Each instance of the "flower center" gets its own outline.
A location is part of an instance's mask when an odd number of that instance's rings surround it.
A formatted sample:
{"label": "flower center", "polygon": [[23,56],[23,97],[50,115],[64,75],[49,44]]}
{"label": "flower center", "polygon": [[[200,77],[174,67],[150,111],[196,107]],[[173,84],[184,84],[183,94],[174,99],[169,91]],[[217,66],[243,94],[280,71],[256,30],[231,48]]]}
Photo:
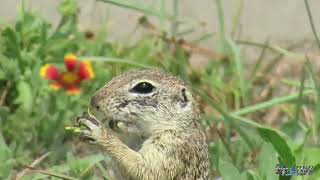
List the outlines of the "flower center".
{"label": "flower center", "polygon": [[68,85],[75,85],[78,81],[79,79],[76,73],[72,72],[65,72],[61,74],[61,80],[63,84]]}

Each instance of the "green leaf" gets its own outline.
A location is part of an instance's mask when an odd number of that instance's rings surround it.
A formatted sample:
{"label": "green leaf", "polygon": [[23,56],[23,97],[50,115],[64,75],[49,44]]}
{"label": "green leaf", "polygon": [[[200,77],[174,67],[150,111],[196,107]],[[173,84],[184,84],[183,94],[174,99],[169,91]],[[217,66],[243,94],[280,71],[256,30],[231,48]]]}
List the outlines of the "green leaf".
{"label": "green leaf", "polygon": [[0,167],[0,179],[6,179],[8,178],[13,167],[14,161],[12,158],[12,153],[11,151],[4,141],[3,137],[2,136],[0,131],[0,133]]}
{"label": "green leaf", "polygon": [[320,163],[316,165],[313,167],[313,170],[312,177],[318,177],[319,179],[320,175]]}
{"label": "green leaf", "polygon": [[10,27],[6,27],[2,32],[1,37],[2,35],[4,50],[4,54],[8,56],[8,57],[19,58],[20,58],[20,51],[18,38],[16,32]]}
{"label": "green leaf", "polygon": [[259,157],[259,171],[263,178],[263,179],[268,180],[278,179],[277,178],[278,176],[274,173],[274,169],[276,165],[278,162],[275,151],[271,144],[267,143],[264,143],[261,149],[261,151]]}
{"label": "green leaf", "polygon": [[259,176],[257,172],[258,171],[248,170],[246,172],[246,180],[259,180],[262,178],[259,178]]}
{"label": "green leaf", "polygon": [[[42,27],[45,26],[49,27],[49,24],[46,24],[39,14],[35,12],[26,12],[25,14],[18,19],[15,26],[20,42],[20,48],[23,50],[29,49],[34,47],[43,40],[41,40],[41,35]],[[22,53],[20,57],[23,57]]]}
{"label": "green leaf", "polygon": [[18,61],[15,59],[10,59],[7,57],[1,54],[0,55],[0,68],[2,72],[3,70],[6,79],[12,81],[10,82],[15,82],[15,81],[20,75],[21,71],[19,65],[20,65]]}
{"label": "green leaf", "polygon": [[76,14],[77,12],[77,4],[75,0],[65,0],[59,5],[58,9],[59,13],[63,16],[72,16]]}
{"label": "green leaf", "polygon": [[23,81],[20,81],[17,86],[18,96],[15,100],[15,103],[20,104],[22,109],[27,112],[30,112],[31,108],[32,108],[33,100],[31,88],[29,84]]}
{"label": "green leaf", "polygon": [[290,167],[294,165],[296,161],[295,157],[292,150],[283,136],[281,136],[279,132],[277,130],[265,127],[259,127],[258,130],[259,133],[262,138],[266,141],[272,144],[273,148],[277,151],[282,161],[283,162],[284,162],[287,167]]}
{"label": "green leaf", "polygon": [[318,164],[320,164],[320,148],[305,148],[304,151],[306,156],[306,160],[309,164],[310,162],[310,165],[314,165],[314,166]]}
{"label": "green leaf", "polygon": [[0,69],[0,80],[4,80],[6,77],[6,75],[4,71]]}
{"label": "green leaf", "polygon": [[313,166],[320,165],[320,148],[318,147],[305,147],[300,151],[296,152],[297,154],[297,164],[305,165],[309,165]]}
{"label": "green leaf", "polygon": [[0,106],[0,126],[1,128],[1,123],[6,119],[10,112],[9,108],[5,106]]}
{"label": "green leaf", "polygon": [[256,128],[259,133],[260,136],[266,141],[272,144],[273,148],[276,150],[280,157],[282,161],[282,163],[286,163],[285,165],[289,167],[295,164],[296,160],[292,148],[289,146],[288,141],[289,139],[286,138],[285,134],[272,128],[265,127],[251,120],[237,116],[232,114],[231,117],[239,121],[245,125],[250,126]]}
{"label": "green leaf", "polygon": [[[315,180],[320,178],[320,148],[318,147],[313,147],[307,148],[306,146],[303,150],[302,154],[299,155],[301,156],[300,159],[301,160],[298,164],[310,166],[314,166],[313,167],[312,175],[310,177],[311,180]],[[309,180],[309,178],[307,179]]]}
{"label": "green leaf", "polygon": [[226,161],[222,161],[222,159],[220,165],[219,170],[221,175],[223,179],[224,180],[232,180],[236,179],[241,180],[243,179],[244,180],[246,179],[246,174],[244,173],[240,173],[238,169],[231,163]]}

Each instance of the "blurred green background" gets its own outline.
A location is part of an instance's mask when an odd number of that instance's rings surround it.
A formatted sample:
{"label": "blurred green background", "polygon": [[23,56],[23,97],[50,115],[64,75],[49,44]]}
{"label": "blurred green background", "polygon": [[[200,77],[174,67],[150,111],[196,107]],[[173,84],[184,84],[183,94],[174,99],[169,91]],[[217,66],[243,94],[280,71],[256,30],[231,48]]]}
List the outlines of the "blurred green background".
{"label": "blurred green background", "polygon": [[[123,1],[103,0],[103,2],[131,11],[138,11],[141,15],[136,22],[136,28],[128,37],[128,42],[111,41],[107,25],[91,29],[80,29],[78,5],[76,0],[62,0],[57,10],[61,16],[58,24],[52,25],[50,21],[44,20],[38,11],[26,9],[23,0],[18,8],[16,22],[1,24],[0,53],[0,179],[108,179],[107,171],[104,166],[105,158],[95,148],[82,143],[77,138],[65,132],[64,127],[73,125],[76,116],[87,109],[90,98],[95,91],[116,75],[129,69],[160,68],[175,74],[191,84],[195,91],[202,111],[201,122],[208,138],[211,166],[210,178],[237,179],[291,179],[288,177],[280,177],[274,173],[276,165],[280,164],[290,167],[294,165],[305,165],[313,166],[313,175],[292,177],[292,179],[320,179],[320,100],[320,89],[319,70],[315,64],[318,57],[314,54],[306,54],[294,50],[300,45],[293,43],[286,47],[281,47],[270,43],[268,39],[263,42],[242,41],[238,36],[225,33],[225,17],[221,0],[211,1],[216,7],[215,18],[219,23],[216,29],[214,49],[203,47],[199,44],[214,35],[205,32],[192,40],[183,38],[193,31],[179,28],[186,20],[178,14],[178,8],[181,1],[172,0],[172,13],[158,6],[145,6],[137,1]],[[42,79],[39,74],[40,68],[49,63],[63,69],[63,58],[68,53],[74,53],[82,60],[87,58],[91,61],[95,75],[94,79],[81,83],[81,93],[77,95],[69,95],[63,90],[55,91],[49,88],[49,81]],[[242,46],[252,46],[254,53],[258,54],[257,58],[248,57],[242,50]],[[208,60],[195,67],[191,64],[203,56]],[[313,24],[311,11],[307,7],[305,12],[309,14],[309,24]],[[129,38],[139,31],[143,35],[135,40]],[[317,30],[313,29],[315,37],[314,43],[317,48]],[[292,60],[283,62],[284,58]]]}

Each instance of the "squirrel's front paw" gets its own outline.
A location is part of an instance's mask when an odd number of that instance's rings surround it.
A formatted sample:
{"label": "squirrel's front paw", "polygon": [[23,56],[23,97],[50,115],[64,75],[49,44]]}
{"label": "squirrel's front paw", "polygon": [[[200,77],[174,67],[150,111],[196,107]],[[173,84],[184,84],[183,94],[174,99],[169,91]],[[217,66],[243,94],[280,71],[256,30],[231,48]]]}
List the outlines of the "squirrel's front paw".
{"label": "squirrel's front paw", "polygon": [[96,144],[97,141],[101,139],[104,135],[105,129],[102,127],[100,122],[93,116],[86,112],[84,112],[81,116],[77,117],[77,121],[80,127],[83,126],[86,128],[80,131],[80,137],[92,144]]}

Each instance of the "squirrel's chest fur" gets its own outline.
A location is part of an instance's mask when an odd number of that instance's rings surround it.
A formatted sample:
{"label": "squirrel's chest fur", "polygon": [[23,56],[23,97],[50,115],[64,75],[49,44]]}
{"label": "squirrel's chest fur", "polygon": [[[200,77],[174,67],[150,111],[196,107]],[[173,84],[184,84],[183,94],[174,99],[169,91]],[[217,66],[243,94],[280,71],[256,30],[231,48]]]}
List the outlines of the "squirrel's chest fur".
{"label": "squirrel's chest fur", "polygon": [[[143,155],[143,157],[148,165],[148,170],[141,172],[136,172],[137,174],[144,173],[141,179],[152,180],[169,180],[173,179],[178,180],[202,180],[207,179],[208,173],[208,161],[207,146],[203,134],[199,131],[196,130],[191,133],[184,133],[178,134],[172,131],[169,131],[165,133],[151,137],[143,142],[138,152]],[[114,164],[112,172],[115,180],[138,180],[131,177],[128,177],[126,172],[123,172],[121,167],[116,164]],[[161,171],[157,170],[161,168]]]}

